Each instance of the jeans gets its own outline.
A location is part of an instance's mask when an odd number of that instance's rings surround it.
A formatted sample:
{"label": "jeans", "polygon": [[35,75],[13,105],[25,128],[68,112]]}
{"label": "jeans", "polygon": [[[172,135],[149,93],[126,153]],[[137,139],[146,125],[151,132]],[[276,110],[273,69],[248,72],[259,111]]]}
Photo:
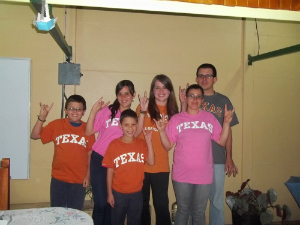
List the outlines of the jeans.
{"label": "jeans", "polygon": [[114,198],[114,208],[112,208],[111,216],[111,221],[113,225],[124,225],[125,219],[127,214],[127,225],[140,225],[141,221],[142,206],[143,202],[142,191],[127,194],[118,192],[114,190],[112,190],[112,191]]}
{"label": "jeans", "polygon": [[194,184],[179,182],[173,180],[173,184],[175,192],[177,204],[177,210],[175,218],[175,225],[188,225],[189,217],[191,215],[193,219],[193,225],[205,225],[206,223],[205,216],[205,212],[209,194],[210,190],[211,184]]}
{"label": "jeans", "polygon": [[85,196],[85,189],[82,184],[73,183],[69,183],[62,181],[56,179],[52,177],[50,187],[50,202],[51,207],[64,207],[76,209],[81,210],[83,209],[83,207]]}
{"label": "jeans", "polygon": [[111,223],[111,207],[107,202],[107,184],[106,180],[107,174],[107,168],[103,167],[102,164],[103,156],[102,156],[94,151],[93,151],[91,155],[90,170],[91,183],[92,187],[94,206],[92,217],[94,222],[94,225],[110,225]]}
{"label": "jeans", "polygon": [[[223,164],[214,164],[214,177],[209,196],[210,203],[209,224],[212,225],[224,225],[225,223],[224,209],[223,194],[224,185],[225,177],[225,165]],[[193,225],[193,220],[191,216],[190,220],[190,224]]]}
{"label": "jeans", "polygon": [[151,225],[151,218],[149,209],[150,193],[150,186],[152,190],[153,203],[155,211],[156,217],[156,225],[171,225],[170,215],[169,208],[168,187],[169,183],[169,172],[151,173],[145,173],[145,179],[144,177],[142,192],[143,190],[143,208],[141,221],[141,225]]}
{"label": "jeans", "polygon": [[225,171],[225,165],[223,164],[214,164],[214,175],[212,187],[210,191],[209,197],[210,203],[209,224],[212,225],[223,225],[225,224],[224,207],[224,201],[223,199],[224,193]]}

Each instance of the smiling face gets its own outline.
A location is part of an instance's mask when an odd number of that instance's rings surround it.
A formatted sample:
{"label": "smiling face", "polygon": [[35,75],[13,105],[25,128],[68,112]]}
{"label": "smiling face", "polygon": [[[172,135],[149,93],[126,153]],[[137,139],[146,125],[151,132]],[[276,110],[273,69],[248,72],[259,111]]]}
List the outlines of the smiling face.
{"label": "smiling face", "polygon": [[203,95],[201,90],[199,89],[190,89],[188,93],[187,94],[187,100],[188,110],[187,108],[188,113],[191,114],[189,112],[196,111],[198,112],[203,101]]}
{"label": "smiling face", "polygon": [[136,118],[130,117],[125,117],[122,121],[122,123],[120,123],[120,128],[121,128],[123,132],[123,136],[125,139],[128,138],[133,138],[135,133],[137,129],[137,122]]}
{"label": "smiling face", "polygon": [[120,104],[120,108],[118,108],[122,111],[123,111],[130,108],[132,102],[135,96],[135,93],[132,95],[129,90],[128,86],[125,86],[118,92],[117,97],[118,101]]}
{"label": "smiling face", "polygon": [[[203,89],[206,92],[204,93],[208,92],[213,91],[213,86],[217,80],[217,77],[210,76],[212,77],[208,78],[208,75],[214,75],[213,72],[214,71],[210,68],[200,68],[197,75],[196,81]],[[204,75],[203,78],[200,78],[201,75]]]}
{"label": "smiling face", "polygon": [[167,104],[167,101],[169,97],[170,93],[170,91],[165,87],[163,83],[161,83],[158,79],[155,83],[153,90],[153,93],[155,98],[156,104],[161,105],[163,106]]}
{"label": "smiling face", "polygon": [[69,102],[65,110],[65,112],[67,115],[70,122],[79,123],[81,122],[81,119],[85,112],[85,110],[83,110],[83,104],[78,102]]}

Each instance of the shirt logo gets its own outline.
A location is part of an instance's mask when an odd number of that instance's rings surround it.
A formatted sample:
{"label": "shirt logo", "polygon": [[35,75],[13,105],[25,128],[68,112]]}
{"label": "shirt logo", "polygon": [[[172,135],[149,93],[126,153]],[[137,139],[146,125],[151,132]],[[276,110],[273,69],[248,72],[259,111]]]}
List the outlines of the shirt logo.
{"label": "shirt logo", "polygon": [[181,130],[190,129],[204,129],[209,130],[210,133],[213,133],[213,125],[212,125],[209,123],[205,124],[205,122],[201,122],[201,124],[199,124],[199,121],[192,121],[190,122],[185,122],[180,124],[176,127],[179,133],[183,131]]}
{"label": "shirt logo", "polygon": [[221,117],[222,113],[222,109],[219,107],[215,107],[215,106],[213,103],[209,108],[209,103],[207,102],[203,102],[201,108],[201,110],[207,111],[217,115],[219,117]]}
{"label": "shirt logo", "polygon": [[118,122],[119,120],[119,118],[114,118],[113,120],[109,119],[106,121],[105,120],[106,126],[107,129],[109,126],[109,125],[112,126],[119,126]]}
{"label": "shirt logo", "polygon": [[128,163],[133,162],[144,163],[144,154],[137,153],[137,154],[134,152],[129,152],[131,153],[126,153],[121,155],[114,159],[114,162],[116,166],[116,168],[120,166],[119,163],[122,165]]}
{"label": "shirt logo", "polygon": [[64,134],[62,135],[61,135],[55,138],[56,140],[56,144],[59,145],[65,143],[73,143],[81,145],[85,147],[86,147],[88,140],[86,142],[85,137],[81,137],[80,139],[79,135],[71,134]]}

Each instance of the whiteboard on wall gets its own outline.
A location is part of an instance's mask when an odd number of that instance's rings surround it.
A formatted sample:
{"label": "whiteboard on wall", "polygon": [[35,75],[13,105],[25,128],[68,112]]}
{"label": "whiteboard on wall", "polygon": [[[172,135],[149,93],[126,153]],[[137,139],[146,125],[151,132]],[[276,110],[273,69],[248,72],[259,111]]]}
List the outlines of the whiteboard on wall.
{"label": "whiteboard on wall", "polygon": [[0,57],[0,75],[1,79],[0,86],[1,106],[0,113],[0,159],[5,158],[10,158],[10,163],[11,179],[29,179],[30,135],[30,66],[31,62],[30,59],[20,58],[6,58]]}

